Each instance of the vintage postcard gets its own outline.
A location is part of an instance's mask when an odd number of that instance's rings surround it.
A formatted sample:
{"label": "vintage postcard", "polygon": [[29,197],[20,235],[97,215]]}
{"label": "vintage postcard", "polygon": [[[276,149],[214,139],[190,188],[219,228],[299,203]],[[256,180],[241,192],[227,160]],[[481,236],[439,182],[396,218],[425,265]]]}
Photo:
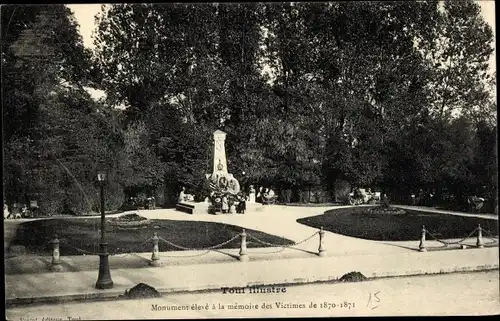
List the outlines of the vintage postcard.
{"label": "vintage postcard", "polygon": [[445,1],[375,1],[119,4],[1,5],[4,244],[6,320],[22,321],[223,318],[494,315],[500,313],[499,274],[495,1]]}

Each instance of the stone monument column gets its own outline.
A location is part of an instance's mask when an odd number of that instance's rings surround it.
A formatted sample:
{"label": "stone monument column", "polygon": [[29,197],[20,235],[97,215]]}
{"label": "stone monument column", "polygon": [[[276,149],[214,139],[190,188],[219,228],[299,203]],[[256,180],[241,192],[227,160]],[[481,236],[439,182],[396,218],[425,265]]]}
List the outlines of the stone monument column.
{"label": "stone monument column", "polygon": [[221,172],[227,175],[228,174],[227,163],[225,148],[225,143],[226,133],[220,130],[214,131],[214,148],[213,169],[213,173]]}

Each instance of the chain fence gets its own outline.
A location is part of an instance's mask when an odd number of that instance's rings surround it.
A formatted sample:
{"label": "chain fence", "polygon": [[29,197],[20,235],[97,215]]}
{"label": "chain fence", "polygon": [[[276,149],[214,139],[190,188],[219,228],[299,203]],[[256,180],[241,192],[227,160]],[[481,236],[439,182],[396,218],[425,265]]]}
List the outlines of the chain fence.
{"label": "chain fence", "polygon": [[295,247],[301,244],[306,242],[314,237],[319,234],[319,232],[315,232],[315,233],[308,237],[298,242],[295,242],[291,244],[286,245],[282,244],[277,244],[264,241],[250,234],[248,234],[249,239],[253,239],[259,243],[263,244],[264,245],[276,247],[280,247],[283,249],[280,252],[287,248],[295,249]]}
{"label": "chain fence", "polygon": [[53,244],[53,240],[49,240],[41,245],[35,246],[31,246],[28,248],[27,249],[27,253],[37,255],[37,253],[50,253],[47,255],[52,255],[53,248],[49,245],[52,245]]}
{"label": "chain fence", "polygon": [[[219,249],[233,241],[241,237],[242,234],[238,234],[223,242],[212,246],[199,248],[182,246],[167,240],[162,237],[158,237],[158,240],[177,249],[185,251],[204,251],[204,252],[191,255],[169,255],[163,252],[163,256],[170,257],[186,258],[203,256],[211,252],[211,251]],[[260,244],[271,247],[280,248],[279,250],[269,251],[248,251],[252,254],[274,254],[282,252],[287,249],[297,249],[295,247],[308,241],[320,233],[319,230],[303,240],[289,244],[279,244],[265,241],[249,233],[246,234],[249,240],[252,240],[256,242],[248,241],[247,244],[251,243]],[[117,256],[121,255],[126,256],[140,252],[144,252],[143,245],[150,242],[153,244],[153,237],[150,237],[141,243],[125,249],[123,248],[117,248],[111,251],[108,250],[111,256]],[[99,250],[90,251],[71,244],[66,238],[58,238],[59,244],[69,248],[83,255],[99,255]],[[54,245],[54,239],[48,241],[39,248],[47,249],[47,245]],[[94,244],[94,249],[98,249],[100,245]],[[263,247],[258,248],[263,250]],[[53,248],[49,250],[52,252]]]}
{"label": "chain fence", "polygon": [[165,239],[161,237],[158,238],[165,243],[182,250],[195,251],[208,251],[212,250],[217,249],[227,244],[240,237],[240,234],[239,234],[221,243],[217,244],[213,246],[201,248],[191,248],[178,245]]}
{"label": "chain fence", "polygon": [[[205,251],[204,253],[200,253],[192,255],[166,255],[169,257],[193,257],[202,256],[207,254],[213,250],[218,249],[242,236],[239,234],[225,241],[215,245],[207,247],[199,248],[186,247],[176,244],[161,237],[159,237],[159,240],[166,244],[181,250],[192,251]],[[316,236],[320,232],[316,232],[310,236],[299,242],[295,242],[291,244],[287,245],[281,244],[277,244],[264,241],[252,235],[247,233],[247,237],[254,240],[258,243],[268,246],[277,247],[282,248],[279,250],[270,252],[260,251],[248,251],[249,254],[273,254],[283,252],[287,248],[292,248],[305,242]]]}
{"label": "chain fence", "polygon": [[118,248],[112,253],[109,254],[115,256],[118,255],[128,255],[140,252],[145,252],[142,250],[142,246],[147,243],[150,242],[154,238],[152,237],[149,238],[145,240],[141,243],[132,247],[130,247],[124,251],[123,250],[119,252],[120,248]]}
{"label": "chain fence", "polygon": [[[127,255],[132,254],[136,252],[143,252],[142,250],[142,246],[146,243],[151,242],[152,238],[152,236],[141,243],[127,249],[120,251],[119,252],[120,248],[118,248],[114,251],[108,251],[111,256],[122,255]],[[64,239],[59,239],[60,244],[63,244],[68,247],[82,254],[87,255],[99,255],[99,251],[95,252],[86,250],[78,247],[68,242]],[[53,243],[53,240],[48,242],[49,243]],[[98,244],[97,247],[99,247]]]}
{"label": "chain fence", "polygon": [[206,252],[190,255],[175,255],[162,253],[163,258],[164,257],[173,258],[190,258],[203,256],[211,252],[213,250],[211,250],[204,251]]}
{"label": "chain fence", "polygon": [[278,250],[266,252],[267,251],[247,251],[248,254],[255,254],[259,255],[272,254],[280,253],[286,250],[288,248],[284,247],[282,247]]}
{"label": "chain fence", "polygon": [[498,243],[498,241],[499,237],[494,235],[493,233],[488,230],[483,228],[483,233],[487,234],[485,238],[489,239],[491,242],[487,243],[484,244],[487,245]]}
{"label": "chain fence", "polygon": [[467,236],[457,241],[449,242],[442,240],[436,235],[438,235],[437,233],[433,233],[427,229],[426,228],[426,233],[432,237],[432,238],[441,243],[445,245],[445,246],[457,244],[460,244],[467,239],[468,239],[478,231],[478,228],[476,228]]}
{"label": "chain fence", "polygon": [[[471,238],[475,233],[479,231],[479,228],[475,228],[470,234],[463,238],[457,241],[447,241],[443,240],[438,237],[438,233],[433,233],[425,227],[425,232],[429,235],[436,241],[443,244],[445,248],[446,247],[450,245],[458,245],[458,244],[462,245],[464,241]],[[482,237],[490,240],[492,242],[484,242],[484,245],[489,245],[493,244],[498,243],[498,236],[495,236],[494,234],[487,230],[483,228],[481,228],[481,229],[483,233]]]}
{"label": "chain fence", "polygon": [[[293,249],[300,250],[297,246],[303,244],[322,232],[318,231],[300,241],[289,244],[279,244],[265,241],[249,233],[245,233],[248,239],[247,245],[251,243],[264,245],[264,247],[259,247],[257,251],[246,251],[250,254],[273,254],[280,253],[288,249]],[[242,236],[242,234],[238,234],[225,241],[212,246],[198,248],[182,246],[167,240],[162,237],[158,237],[158,241],[180,250],[187,251],[204,251],[201,253],[197,253],[192,255],[180,254],[182,255],[167,254],[168,251],[163,253],[163,256],[175,258],[187,258],[204,256],[214,250],[219,249]],[[425,228],[425,233],[429,235],[434,240],[440,243],[445,247],[452,245],[466,245],[462,243],[470,238],[480,230],[479,226],[466,236],[456,241],[449,241],[441,239],[438,233],[435,233]],[[154,237],[151,237],[138,244],[128,248],[117,248],[110,252],[110,255],[115,256],[121,255],[126,256],[140,252],[144,252],[143,247],[145,243],[153,243]],[[70,248],[84,255],[99,255],[99,251],[91,251],[80,248],[68,242],[67,238],[58,238],[59,244]],[[499,240],[498,236],[485,228],[481,228],[483,238],[491,241],[482,243],[485,245],[498,244]],[[37,248],[42,248],[47,249],[47,245],[54,245],[54,239],[52,239]],[[267,251],[261,251],[266,247],[270,247],[279,248],[279,250]],[[99,245],[94,245],[94,249],[99,247]]]}
{"label": "chain fence", "polygon": [[68,247],[73,249],[82,254],[87,255],[98,255],[98,252],[94,252],[82,249],[75,246],[71,244],[65,240],[59,240],[60,244],[63,244]]}

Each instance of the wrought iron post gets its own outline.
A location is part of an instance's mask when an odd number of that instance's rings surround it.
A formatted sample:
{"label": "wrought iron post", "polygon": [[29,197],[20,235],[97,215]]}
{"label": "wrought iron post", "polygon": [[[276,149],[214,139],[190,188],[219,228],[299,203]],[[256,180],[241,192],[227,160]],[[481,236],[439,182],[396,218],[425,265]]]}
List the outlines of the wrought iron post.
{"label": "wrought iron post", "polygon": [[113,282],[111,278],[110,270],[109,265],[109,254],[107,248],[106,236],[105,231],[105,205],[104,192],[105,174],[98,174],[98,179],[100,183],[100,190],[101,212],[101,241],[99,245],[99,256],[100,258],[98,279],[95,286],[98,289],[109,289],[113,287]]}

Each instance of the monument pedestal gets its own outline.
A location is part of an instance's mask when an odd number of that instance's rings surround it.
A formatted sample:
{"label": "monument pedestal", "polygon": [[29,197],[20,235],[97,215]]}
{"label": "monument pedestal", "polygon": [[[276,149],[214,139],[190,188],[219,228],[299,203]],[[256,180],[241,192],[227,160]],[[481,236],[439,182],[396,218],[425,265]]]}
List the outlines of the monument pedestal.
{"label": "monument pedestal", "polygon": [[196,202],[198,203],[190,202],[178,202],[176,206],[176,210],[179,211],[184,212],[188,214],[198,215],[203,214],[209,214],[208,210],[209,208],[209,204],[204,202]]}
{"label": "monument pedestal", "polygon": [[220,211],[214,212],[210,212],[211,205],[207,203],[203,202],[194,203],[192,202],[179,202],[176,206],[176,210],[189,214],[196,215],[245,215],[257,212],[262,212],[265,206],[257,202],[252,204],[247,202],[245,214],[241,214],[223,213]]}

